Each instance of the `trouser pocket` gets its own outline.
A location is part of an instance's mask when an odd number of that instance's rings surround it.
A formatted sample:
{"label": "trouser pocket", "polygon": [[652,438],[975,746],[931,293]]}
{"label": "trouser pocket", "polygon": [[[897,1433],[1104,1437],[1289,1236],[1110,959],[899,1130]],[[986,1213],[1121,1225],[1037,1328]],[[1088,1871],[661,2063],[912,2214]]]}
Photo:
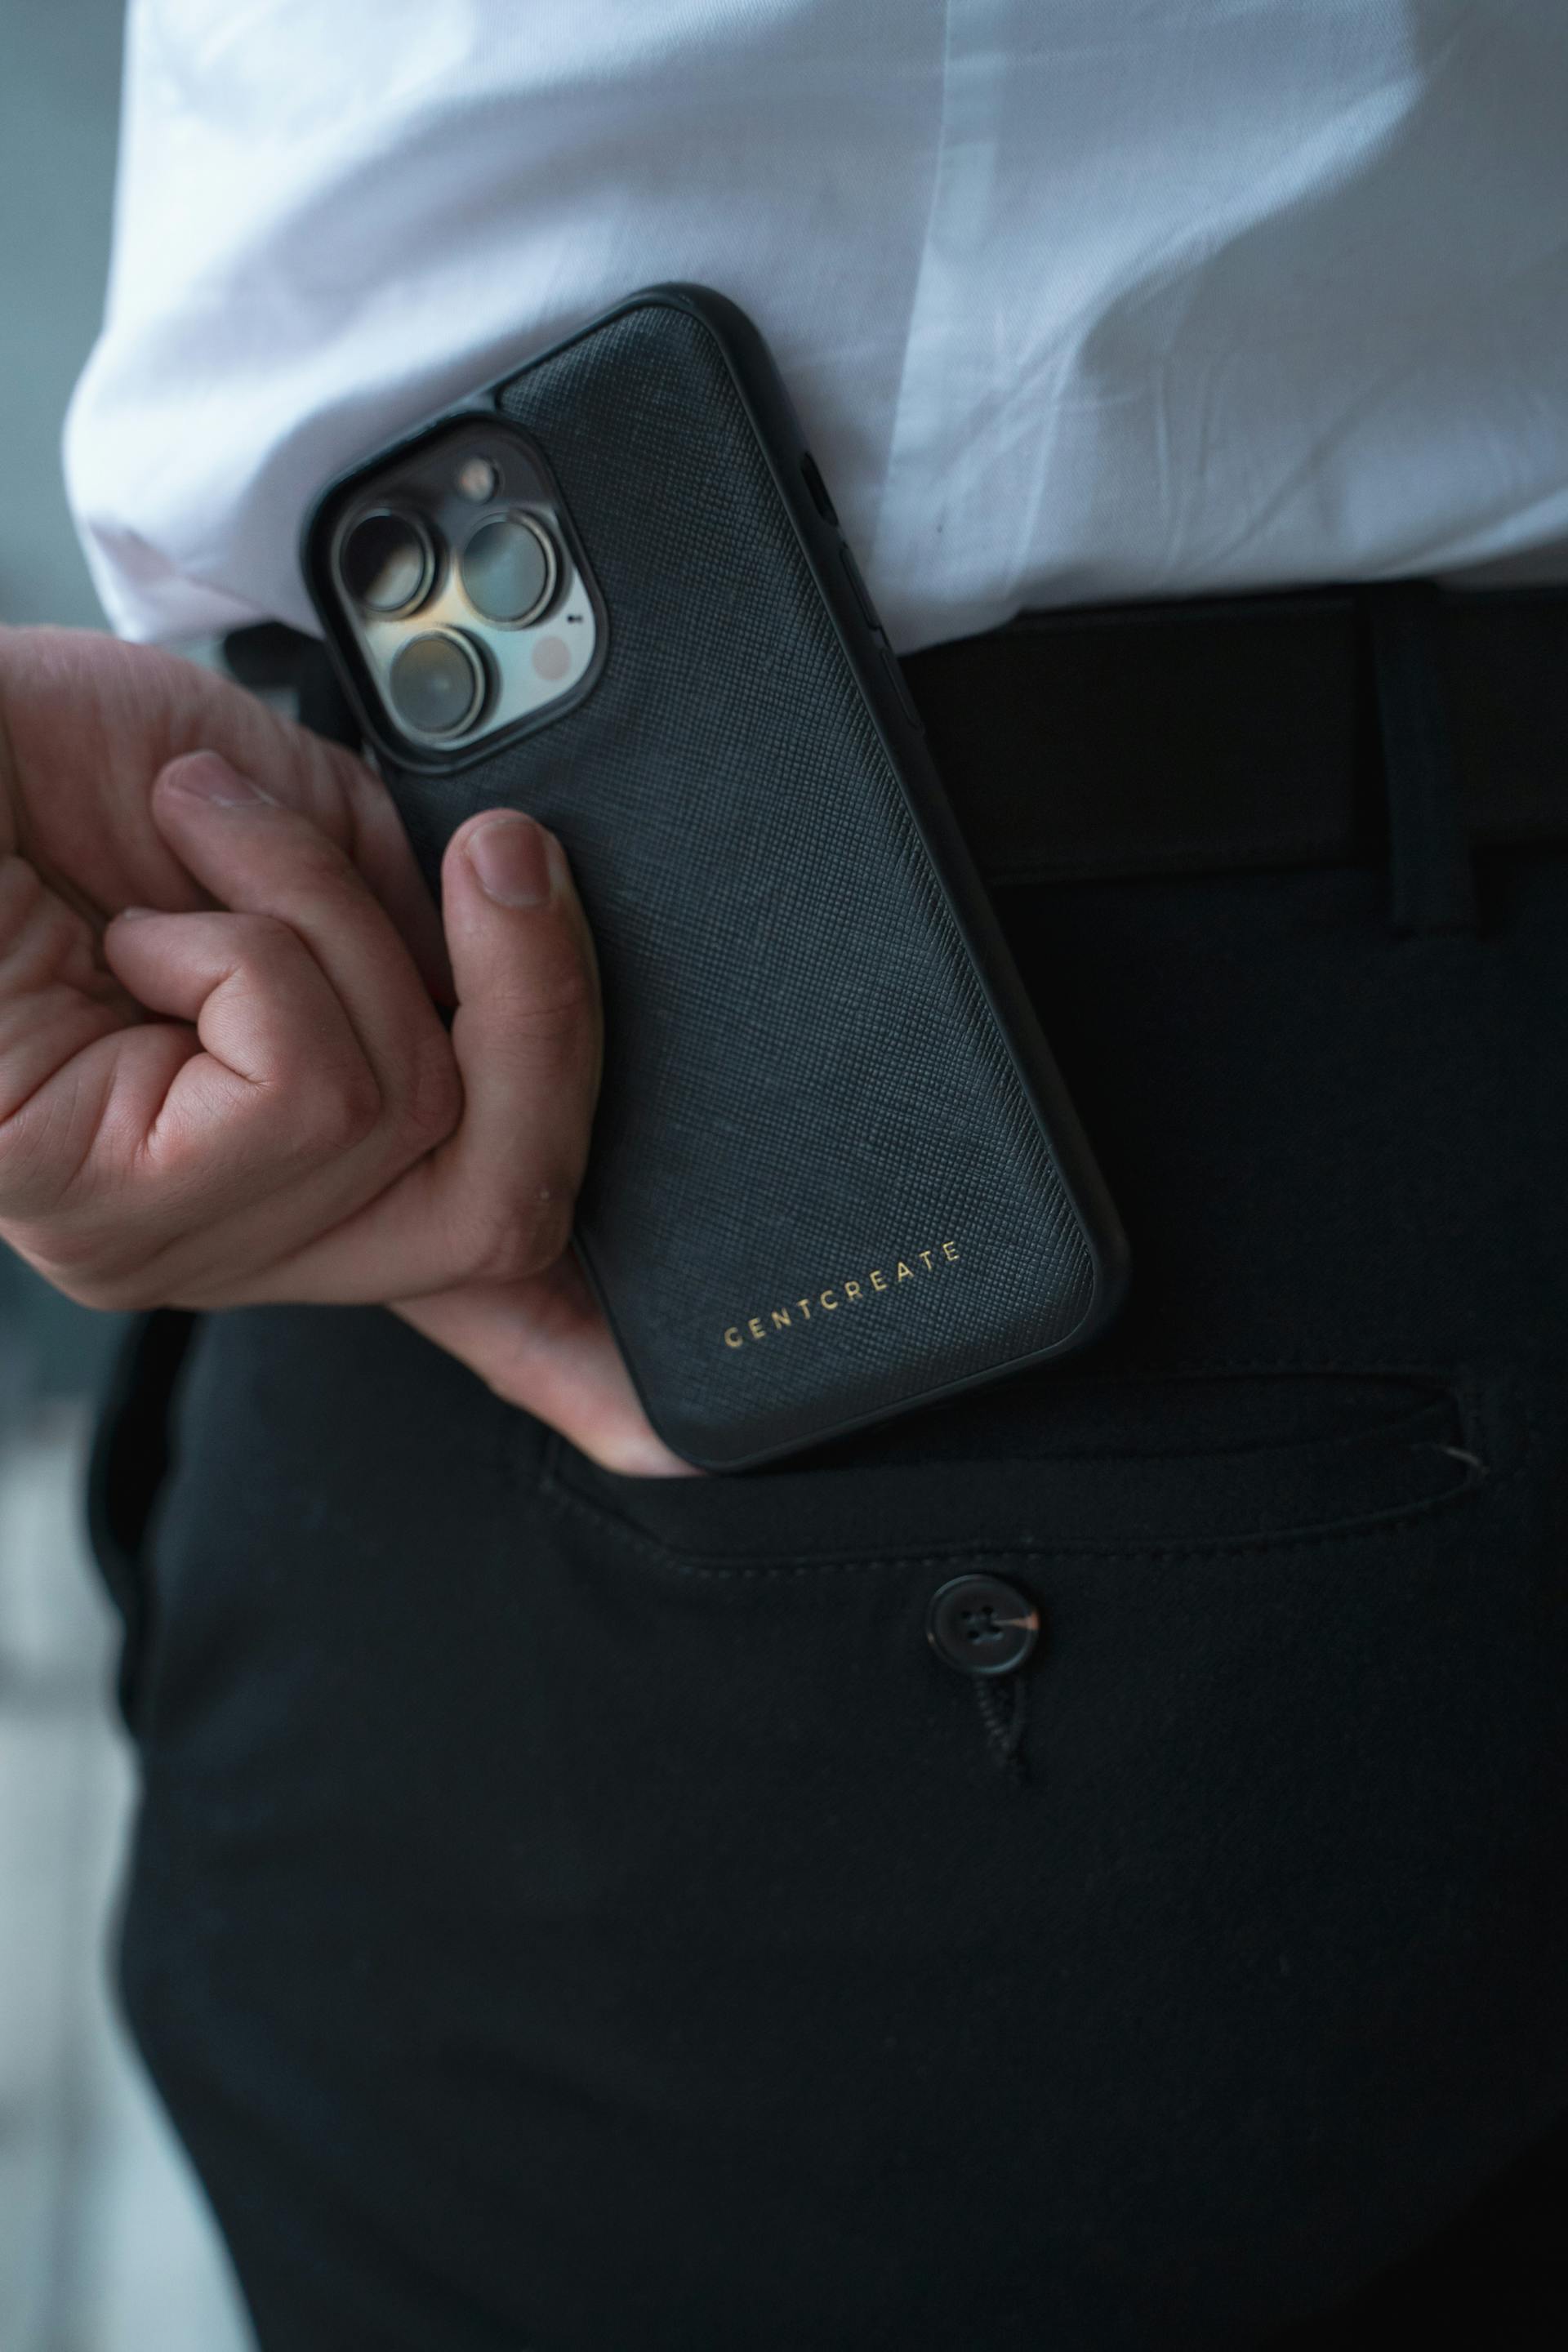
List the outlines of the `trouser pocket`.
{"label": "trouser pocket", "polygon": [[[459,2280],[476,2345],[668,2347],[1069,2347],[1076,2352],[1245,2345],[1420,2243],[1566,2104],[1563,1507],[1568,1402],[1554,1381],[1434,1367],[1199,1370],[1182,1380],[1023,1384],[742,1479],[616,1480],[512,1412],[390,1318],[258,1309],[209,1319],[177,1412],[179,1457],[142,1547],[155,1592],[136,1694],[147,1789],[126,1936],[128,2010],[185,2130],[278,2343],[427,2341],[442,2284]],[[932,1600],[963,1578],[1012,1586],[1037,1613],[1021,1776],[995,1770],[968,1681],[931,1643]],[[310,2330],[324,2286],[377,2325]]]}

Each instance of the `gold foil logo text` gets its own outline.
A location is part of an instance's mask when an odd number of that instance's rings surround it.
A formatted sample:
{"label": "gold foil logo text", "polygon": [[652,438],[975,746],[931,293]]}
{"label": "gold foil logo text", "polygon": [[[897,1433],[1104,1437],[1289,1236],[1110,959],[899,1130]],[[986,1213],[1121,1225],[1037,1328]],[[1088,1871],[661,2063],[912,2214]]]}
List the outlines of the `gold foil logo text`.
{"label": "gold foil logo text", "polygon": [[877,1267],[780,1306],[772,1307],[724,1329],[723,1345],[735,1350],[870,1302],[878,1295],[896,1293],[905,1283],[922,1281],[945,1265],[961,1262],[956,1242],[949,1240]]}

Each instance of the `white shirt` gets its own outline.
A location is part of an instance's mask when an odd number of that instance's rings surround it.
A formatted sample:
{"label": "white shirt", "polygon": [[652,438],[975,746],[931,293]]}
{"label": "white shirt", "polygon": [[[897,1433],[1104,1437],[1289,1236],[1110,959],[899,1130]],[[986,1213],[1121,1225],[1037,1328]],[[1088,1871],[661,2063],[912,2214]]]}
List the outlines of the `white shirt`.
{"label": "white shirt", "polygon": [[1568,15],[1560,0],[132,0],[117,234],[106,321],[68,419],[68,482],[100,593],[116,626],[137,638],[196,635],[265,614],[311,626],[294,552],[301,510],[323,478],[642,284],[676,277],[711,284],[748,309],[772,342],[895,642],[904,648],[993,625],[1022,606],[1469,567],[1534,551],[1536,569],[1568,575]]}

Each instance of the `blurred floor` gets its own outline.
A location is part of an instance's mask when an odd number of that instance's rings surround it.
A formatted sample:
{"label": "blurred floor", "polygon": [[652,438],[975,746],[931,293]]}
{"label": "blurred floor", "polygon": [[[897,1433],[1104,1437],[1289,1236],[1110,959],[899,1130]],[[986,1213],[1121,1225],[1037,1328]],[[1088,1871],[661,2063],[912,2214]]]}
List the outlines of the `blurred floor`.
{"label": "blurred floor", "polygon": [[0,1450],[0,2345],[5,2352],[238,2352],[246,2338],[206,2212],[110,2010],[104,1932],[133,1802],[132,1769],[123,1743],[110,1728],[112,1624],[90,1573],[80,1532],[79,1492],[89,1416],[81,1402],[39,1405]]}
{"label": "blurred floor", "polygon": [[[0,1246],[0,2352],[241,2352],[247,2338],[210,2220],[112,2015],[108,1941],[133,1793],[132,1765],[110,1713],[112,1623],[83,1553],[79,1491],[89,1407],[116,1326],[57,1298]],[[4,0],[0,22],[0,622],[98,625],[101,618],[66,511],[58,453],[63,409],[100,316],[108,249],[120,69],[121,0]]]}

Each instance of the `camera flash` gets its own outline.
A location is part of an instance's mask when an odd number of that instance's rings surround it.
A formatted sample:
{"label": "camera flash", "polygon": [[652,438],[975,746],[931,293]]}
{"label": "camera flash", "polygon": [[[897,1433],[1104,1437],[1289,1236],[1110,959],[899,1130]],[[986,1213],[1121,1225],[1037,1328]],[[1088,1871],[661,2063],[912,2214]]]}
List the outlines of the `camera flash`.
{"label": "camera flash", "polygon": [[499,485],[499,473],[497,467],[489,458],[476,455],[466,459],[457,471],[456,487],[464,498],[476,503],[482,503],[493,496]]}

